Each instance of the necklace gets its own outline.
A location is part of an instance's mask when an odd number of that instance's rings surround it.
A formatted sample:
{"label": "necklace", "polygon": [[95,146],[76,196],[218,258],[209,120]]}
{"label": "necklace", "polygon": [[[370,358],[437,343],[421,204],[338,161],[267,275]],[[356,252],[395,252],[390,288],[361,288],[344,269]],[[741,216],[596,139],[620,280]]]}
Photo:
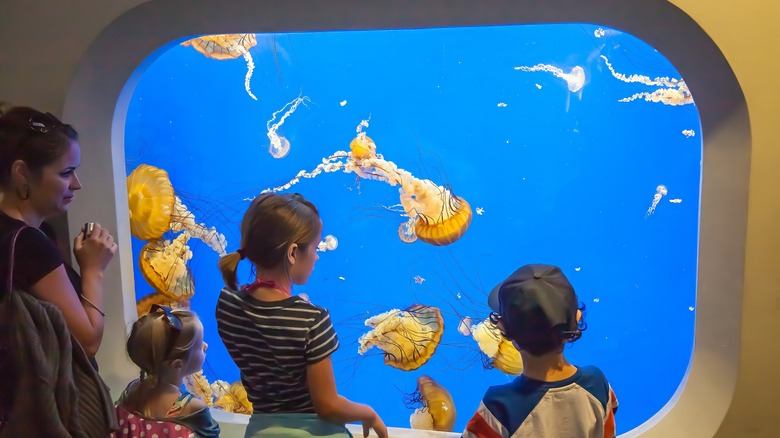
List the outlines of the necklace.
{"label": "necklace", "polygon": [[291,296],[291,292],[289,288],[285,288],[276,283],[274,280],[266,280],[258,278],[251,284],[244,287],[247,292],[250,292],[256,289],[261,288],[273,289],[283,293],[286,296]]}

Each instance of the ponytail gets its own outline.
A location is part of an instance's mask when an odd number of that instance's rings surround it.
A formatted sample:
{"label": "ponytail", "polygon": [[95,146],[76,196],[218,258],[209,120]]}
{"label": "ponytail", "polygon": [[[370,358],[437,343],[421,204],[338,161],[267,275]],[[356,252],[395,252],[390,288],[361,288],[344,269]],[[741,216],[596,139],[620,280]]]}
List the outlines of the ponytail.
{"label": "ponytail", "polygon": [[242,256],[241,249],[221,257],[218,261],[218,265],[225,285],[234,290],[238,290],[237,281],[237,270],[238,264],[243,257]]}

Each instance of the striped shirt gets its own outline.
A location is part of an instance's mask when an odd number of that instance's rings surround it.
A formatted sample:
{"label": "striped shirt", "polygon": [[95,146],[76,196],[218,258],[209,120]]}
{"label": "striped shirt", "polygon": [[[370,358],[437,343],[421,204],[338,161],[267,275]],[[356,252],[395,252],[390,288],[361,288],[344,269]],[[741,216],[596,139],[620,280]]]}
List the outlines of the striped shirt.
{"label": "striped shirt", "polygon": [[230,355],[240,369],[241,379],[255,413],[315,413],[306,380],[306,367],[331,355],[339,346],[338,339],[327,310],[295,296],[283,300],[270,302],[257,300],[246,292],[223,288],[220,294],[216,310],[216,317],[218,332]]}

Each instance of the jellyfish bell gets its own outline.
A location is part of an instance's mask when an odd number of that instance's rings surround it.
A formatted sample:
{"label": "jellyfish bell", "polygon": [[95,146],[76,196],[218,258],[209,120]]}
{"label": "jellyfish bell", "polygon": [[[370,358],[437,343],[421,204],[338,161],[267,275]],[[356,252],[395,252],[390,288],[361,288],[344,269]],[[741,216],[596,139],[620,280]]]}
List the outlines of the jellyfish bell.
{"label": "jellyfish bell", "polygon": [[469,203],[464,199],[454,195],[449,189],[445,189],[436,194],[439,198],[435,204],[441,210],[437,213],[431,211],[418,213],[415,228],[416,237],[426,243],[437,246],[443,246],[451,244],[460,239],[465,233],[470,225],[472,218],[472,211]]}
{"label": "jellyfish bell", "polygon": [[359,337],[358,353],[362,355],[374,346],[383,351],[385,365],[405,371],[411,371],[419,368],[430,360],[441,340],[444,328],[444,322],[439,308],[419,304],[415,304],[404,310],[394,309],[369,318],[365,321],[365,325],[373,329]]}
{"label": "jellyfish bell", "polygon": [[257,45],[256,34],[221,34],[219,35],[207,35],[190,39],[180,44],[183,46],[190,46],[200,53],[209,58],[217,60],[226,60],[235,59],[242,55],[248,50]]}
{"label": "jellyfish bell", "polygon": [[187,262],[192,258],[192,254],[186,243],[189,237],[185,234],[181,234],[171,242],[161,239],[147,244],[142,248],[139,258],[139,267],[142,275],[155,291],[160,293],[171,301],[181,301],[190,299],[195,293],[194,280],[191,272],[187,266]]}
{"label": "jellyfish bell", "polygon": [[412,429],[451,432],[453,431],[456,419],[456,410],[454,402],[449,392],[428,375],[421,375],[417,381],[417,390],[413,397],[414,400],[419,399],[422,405],[410,417],[410,424]]}
{"label": "jellyfish bell", "polygon": [[356,160],[368,159],[376,155],[376,145],[372,139],[363,133],[359,133],[350,143],[350,147],[351,157]]}
{"label": "jellyfish bell", "polygon": [[398,229],[398,233],[399,237],[402,242],[411,244],[418,240],[418,237],[415,231],[416,218],[400,224]]}
{"label": "jellyfish bell", "polygon": [[160,238],[165,232],[169,230],[175,202],[174,191],[170,181],[168,173],[164,170],[145,164],[141,164],[133,170],[127,178],[128,202],[131,234],[141,240],[150,241]]}
{"label": "jellyfish bell", "polygon": [[575,66],[571,71],[566,78],[567,83],[569,91],[573,92],[577,92],[581,90],[584,85],[585,81],[585,73],[583,68],[579,66]]}
{"label": "jellyfish bell", "polygon": [[521,356],[519,352],[510,341],[506,339],[495,325],[491,323],[489,319],[485,320],[471,327],[471,334],[473,338],[477,343],[479,348],[485,355],[488,359],[486,364],[488,368],[493,367],[509,375],[521,375],[523,368],[523,364]]}
{"label": "jellyfish bell", "polygon": [[668,190],[666,186],[664,185],[658,185],[656,191],[659,194],[663,196],[665,196],[668,194]]}
{"label": "jellyfish bell", "polygon": [[269,147],[269,151],[270,155],[274,158],[279,159],[283,158],[287,156],[290,150],[290,142],[283,136],[275,136],[271,138],[271,143]]}
{"label": "jellyfish bell", "polygon": [[338,240],[335,236],[331,235],[327,235],[322,241],[318,243],[317,251],[321,252],[330,251],[337,249],[338,245]]}

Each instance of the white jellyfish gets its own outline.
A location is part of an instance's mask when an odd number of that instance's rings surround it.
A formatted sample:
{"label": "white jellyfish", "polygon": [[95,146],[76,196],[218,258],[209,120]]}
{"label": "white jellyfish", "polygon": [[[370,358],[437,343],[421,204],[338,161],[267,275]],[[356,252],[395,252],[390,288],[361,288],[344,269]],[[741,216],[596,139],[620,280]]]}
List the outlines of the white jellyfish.
{"label": "white jellyfish", "polygon": [[645,216],[645,220],[646,218],[653,214],[662,197],[668,194],[668,188],[664,185],[658,185],[651,205],[647,211]]}
{"label": "white jellyfish", "polygon": [[673,106],[680,105],[692,104],[693,100],[692,96],[687,86],[683,80],[669,77],[661,77],[651,78],[647,76],[634,74],[627,76],[616,71],[606,56],[602,55],[601,56],[614,78],[626,83],[639,83],[647,86],[660,87],[664,87],[650,92],[639,92],[629,97],[618,100],[621,102],[630,102],[638,99],[642,99],[649,102],[660,103]]}
{"label": "white jellyfish", "polygon": [[317,249],[317,251],[322,252],[335,250],[338,246],[338,241],[336,237],[332,235],[327,235],[323,241],[319,242]]}
{"label": "white jellyfish", "polygon": [[585,73],[583,68],[579,66],[574,66],[569,73],[565,73],[562,69],[551,65],[543,64],[539,64],[531,67],[523,66],[516,67],[513,69],[526,72],[536,72],[541,71],[551,73],[555,76],[566,81],[569,91],[576,93],[583,88],[585,81]]}
{"label": "white jellyfish", "polygon": [[415,225],[417,220],[416,216],[403,223],[399,225],[398,232],[399,237],[402,242],[407,243],[413,243],[418,240],[418,238],[415,232]]}
{"label": "white jellyfish", "polygon": [[[307,102],[311,102],[307,96],[299,96],[286,104],[279,110],[273,113],[271,118],[267,123],[267,136],[270,141],[269,152],[273,157],[278,159],[283,158],[289,153],[290,147],[290,142],[284,137],[279,135],[277,132],[284,122],[297,108],[302,103],[305,107]],[[283,115],[276,121],[278,114],[284,111]]]}

